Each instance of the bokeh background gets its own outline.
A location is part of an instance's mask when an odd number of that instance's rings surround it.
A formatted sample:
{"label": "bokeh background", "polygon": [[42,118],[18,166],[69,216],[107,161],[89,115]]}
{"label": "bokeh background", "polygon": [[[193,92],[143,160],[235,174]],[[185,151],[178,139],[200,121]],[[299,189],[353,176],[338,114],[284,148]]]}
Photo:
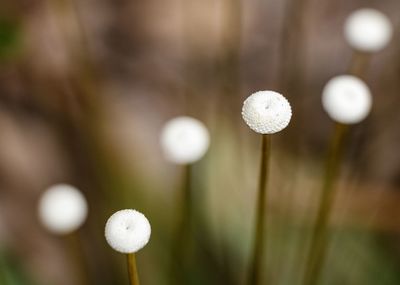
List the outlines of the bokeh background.
{"label": "bokeh background", "polygon": [[[178,212],[177,198],[182,182],[182,169],[165,161],[159,146],[159,135],[164,123],[175,116],[190,115],[203,121],[212,133],[209,153],[192,168],[193,206],[196,212],[190,261],[182,272],[187,284],[242,284],[248,263],[253,227],[259,160],[260,137],[248,129],[242,121],[240,111],[244,99],[254,91],[270,89],[283,93],[292,104],[294,114],[290,126],[273,138],[268,225],[268,258],[265,273],[273,285],[300,284],[316,205],[320,192],[324,163],[334,124],[323,111],[320,100],[322,87],[331,77],[348,72],[354,53],[343,38],[343,25],[346,18],[354,9],[365,7],[377,8],[389,16],[394,26],[394,38],[386,49],[370,57],[364,79],[371,88],[374,98],[373,110],[367,120],[353,127],[337,187],[339,191],[330,224],[330,247],[320,284],[400,284],[400,111],[400,47],[399,43],[400,5],[399,0],[202,0],[146,0],[8,0],[0,2],[0,285],[63,285],[80,284],[77,260],[86,268],[91,285],[127,284],[125,259],[106,245],[103,233],[105,221],[115,210],[134,207],[147,215],[153,227],[151,243],[137,255],[140,276],[143,284],[168,284],[168,271],[174,260],[170,250]],[[83,191],[90,203],[89,219],[79,233],[81,256],[77,258],[68,238],[50,235],[40,224],[37,217],[37,202],[44,190],[51,185],[60,182],[73,184]]]}

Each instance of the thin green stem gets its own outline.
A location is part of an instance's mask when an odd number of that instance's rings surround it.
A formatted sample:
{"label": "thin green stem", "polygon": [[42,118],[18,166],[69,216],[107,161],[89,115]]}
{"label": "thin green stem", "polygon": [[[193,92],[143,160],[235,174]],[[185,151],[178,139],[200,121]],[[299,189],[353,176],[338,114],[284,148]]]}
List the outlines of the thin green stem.
{"label": "thin green stem", "polygon": [[175,235],[172,241],[172,252],[171,256],[173,260],[171,260],[170,279],[171,284],[180,284],[184,283],[184,268],[186,264],[186,256],[191,237],[191,227],[193,219],[191,184],[191,164],[183,165],[182,181],[181,190],[179,194],[177,204],[180,209],[178,213],[177,221],[178,221]]}
{"label": "thin green stem", "polygon": [[335,181],[340,169],[341,160],[344,148],[345,137],[349,126],[337,123],[335,127],[334,135],[331,141],[331,144],[328,156],[321,195],[317,212],[317,218],[315,222],[311,238],[311,244],[306,265],[306,269],[303,281],[303,285],[312,285],[317,284],[321,271],[323,267],[327,251],[329,232],[328,227],[329,219],[334,201],[336,192],[335,189]]}
{"label": "thin green stem", "polygon": [[82,240],[78,231],[76,231],[66,236],[66,240],[68,245],[70,254],[71,254],[76,268],[79,280],[79,284],[83,285],[87,285],[90,284],[90,279],[85,257],[83,250]]}
{"label": "thin green stem", "polygon": [[191,165],[189,164],[184,166],[183,167],[183,179],[181,197],[180,196],[181,202],[181,225],[180,232],[183,237],[188,238],[192,221],[193,215],[192,203],[191,182]]}
{"label": "thin green stem", "polygon": [[260,173],[257,203],[256,222],[254,241],[251,260],[249,271],[248,280],[248,285],[256,285],[260,284],[260,273],[263,267],[263,262],[265,258],[266,254],[265,248],[266,240],[265,232],[266,224],[265,218],[266,218],[267,191],[267,187],[269,167],[270,148],[270,144],[271,144],[269,135],[263,135],[262,138],[261,161]]}
{"label": "thin green stem", "polygon": [[127,263],[129,279],[130,285],[138,285],[140,284],[139,279],[136,262],[136,258],[134,253],[130,253],[128,254],[127,255]]}

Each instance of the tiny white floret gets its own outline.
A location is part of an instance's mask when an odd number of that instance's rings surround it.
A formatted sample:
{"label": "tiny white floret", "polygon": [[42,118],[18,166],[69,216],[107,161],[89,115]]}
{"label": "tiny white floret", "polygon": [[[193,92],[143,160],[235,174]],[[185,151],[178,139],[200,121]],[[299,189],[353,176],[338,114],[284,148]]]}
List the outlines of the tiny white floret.
{"label": "tiny white floret", "polygon": [[261,134],[272,134],[280,131],[287,127],[291,119],[292,113],[290,104],[285,97],[278,93],[273,91],[259,91],[252,94],[244,101],[242,109],[242,116],[247,125],[254,131]]}
{"label": "tiny white floret", "polygon": [[378,10],[368,8],[364,8],[355,11],[348,17],[345,23],[344,30],[345,37],[348,42],[354,49],[365,52],[376,52],[386,47],[392,38],[393,30],[391,22],[387,16]]}
{"label": "tiny white floret", "polygon": [[87,202],[83,194],[73,186],[65,184],[58,184],[47,189],[43,194],[39,202],[38,212],[40,221],[46,229],[55,234],[68,234],[73,232],[79,228],[86,220],[88,212],[88,207]]}
{"label": "tiny white floret", "polygon": [[367,85],[362,80],[357,77],[349,75],[341,75],[333,78],[325,85],[322,94],[322,103],[325,110],[334,121],[345,124],[353,124],[358,123],[367,117],[370,112],[372,105],[372,95]]}
{"label": "tiny white floret", "polygon": [[210,140],[209,132],[204,124],[198,120],[187,116],[181,116],[173,119],[167,122],[164,127],[161,134],[160,141],[161,147],[165,157],[169,161],[178,164],[189,164],[197,161],[203,157],[207,151],[209,146]]}
{"label": "tiny white floret", "polygon": [[126,210],[121,210],[113,214],[108,220],[105,227],[105,236],[108,243],[113,249],[119,252],[128,254],[137,252],[147,244],[150,238],[151,232],[151,227],[147,218],[141,213],[132,209],[124,209]]}

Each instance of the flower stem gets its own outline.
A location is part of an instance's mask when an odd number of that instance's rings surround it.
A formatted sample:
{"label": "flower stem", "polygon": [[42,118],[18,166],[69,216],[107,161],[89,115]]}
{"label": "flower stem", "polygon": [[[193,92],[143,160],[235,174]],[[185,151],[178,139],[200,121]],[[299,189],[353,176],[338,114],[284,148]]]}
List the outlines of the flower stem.
{"label": "flower stem", "polygon": [[80,285],[86,285],[90,284],[90,278],[86,261],[85,255],[83,249],[82,240],[79,232],[75,231],[65,237],[68,244],[68,248],[72,258],[73,258],[77,272],[79,280],[78,281]]}
{"label": "flower stem", "polygon": [[172,242],[171,264],[170,273],[170,284],[183,284],[185,278],[186,256],[190,242],[191,236],[191,227],[193,218],[191,184],[191,165],[187,164],[182,167],[182,181],[181,190],[179,194],[177,204],[179,208],[177,219],[177,227]]}
{"label": "flower stem", "polygon": [[130,253],[128,254],[127,255],[127,262],[129,279],[130,285],[138,285],[140,284],[138,274],[136,263],[136,258],[134,253]]}
{"label": "flower stem", "polygon": [[344,148],[344,144],[348,126],[342,124],[336,123],[334,134],[332,139],[327,161],[322,191],[317,212],[317,217],[314,226],[311,238],[311,247],[307,258],[306,269],[303,281],[303,285],[312,285],[317,284],[321,271],[323,267],[326,255],[328,242],[328,223],[336,192],[334,187],[336,178],[340,168],[340,163]]}
{"label": "flower stem", "polygon": [[193,216],[192,206],[191,179],[191,165],[190,164],[183,166],[183,179],[181,197],[181,217],[180,234],[182,238],[189,239],[190,230]]}
{"label": "flower stem", "polygon": [[265,234],[266,220],[265,222],[266,212],[266,208],[267,186],[269,167],[270,148],[270,144],[271,144],[269,135],[263,135],[262,138],[261,161],[260,176],[257,202],[256,223],[253,248],[249,272],[248,279],[248,285],[255,285],[260,284],[260,273],[262,269],[263,265],[263,261],[265,258],[265,251],[264,244],[266,243]]}
{"label": "flower stem", "polygon": [[367,74],[369,64],[370,60],[370,56],[369,54],[358,51],[354,51],[352,57],[348,71],[350,75],[356,76],[364,80]]}

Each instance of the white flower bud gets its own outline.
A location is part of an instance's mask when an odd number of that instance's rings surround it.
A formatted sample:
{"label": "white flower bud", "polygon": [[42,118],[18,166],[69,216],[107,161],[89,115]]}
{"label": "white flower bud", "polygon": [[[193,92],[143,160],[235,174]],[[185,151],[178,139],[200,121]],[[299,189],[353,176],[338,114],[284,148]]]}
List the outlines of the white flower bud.
{"label": "white flower bud", "polygon": [[345,124],[355,124],[365,119],[370,112],[372,105],[372,97],[368,86],[360,79],[354,76],[348,75],[343,75],[332,78],[325,86],[322,95],[322,103],[325,110],[334,121]]}
{"label": "white flower bud", "polygon": [[391,22],[386,15],[379,11],[374,9],[365,8],[354,11],[347,19],[344,28],[344,33],[347,41],[354,49],[365,52],[376,52],[387,46],[392,37],[393,29]]}
{"label": "white flower bud", "polygon": [[278,93],[273,91],[260,91],[255,93],[254,93],[245,100],[242,109],[242,116],[247,125],[254,131],[261,134],[271,134],[276,133],[286,128],[290,121],[292,115],[291,106],[285,97]]}
{"label": "white flower bud", "polygon": [[151,233],[151,227],[149,222],[143,214],[135,210],[129,209],[121,210],[113,214],[108,220],[105,227],[105,236],[108,243],[113,249],[119,252],[128,254],[129,253],[135,253],[144,247],[149,241]]}
{"label": "white flower bud", "polygon": [[51,187],[45,191],[40,200],[39,205],[39,219],[46,229],[55,234],[68,234],[73,232],[79,228],[85,221],[88,213],[88,207],[86,199],[79,190],[72,186],[64,184],[59,184]]}
{"label": "white flower bud", "polygon": [[189,117],[181,116],[183,117],[178,117],[171,120],[166,123],[162,131],[160,141],[163,152],[168,161],[178,164],[187,164],[192,163],[200,159],[204,156],[208,149],[210,141],[209,132],[203,123],[196,119]]}

